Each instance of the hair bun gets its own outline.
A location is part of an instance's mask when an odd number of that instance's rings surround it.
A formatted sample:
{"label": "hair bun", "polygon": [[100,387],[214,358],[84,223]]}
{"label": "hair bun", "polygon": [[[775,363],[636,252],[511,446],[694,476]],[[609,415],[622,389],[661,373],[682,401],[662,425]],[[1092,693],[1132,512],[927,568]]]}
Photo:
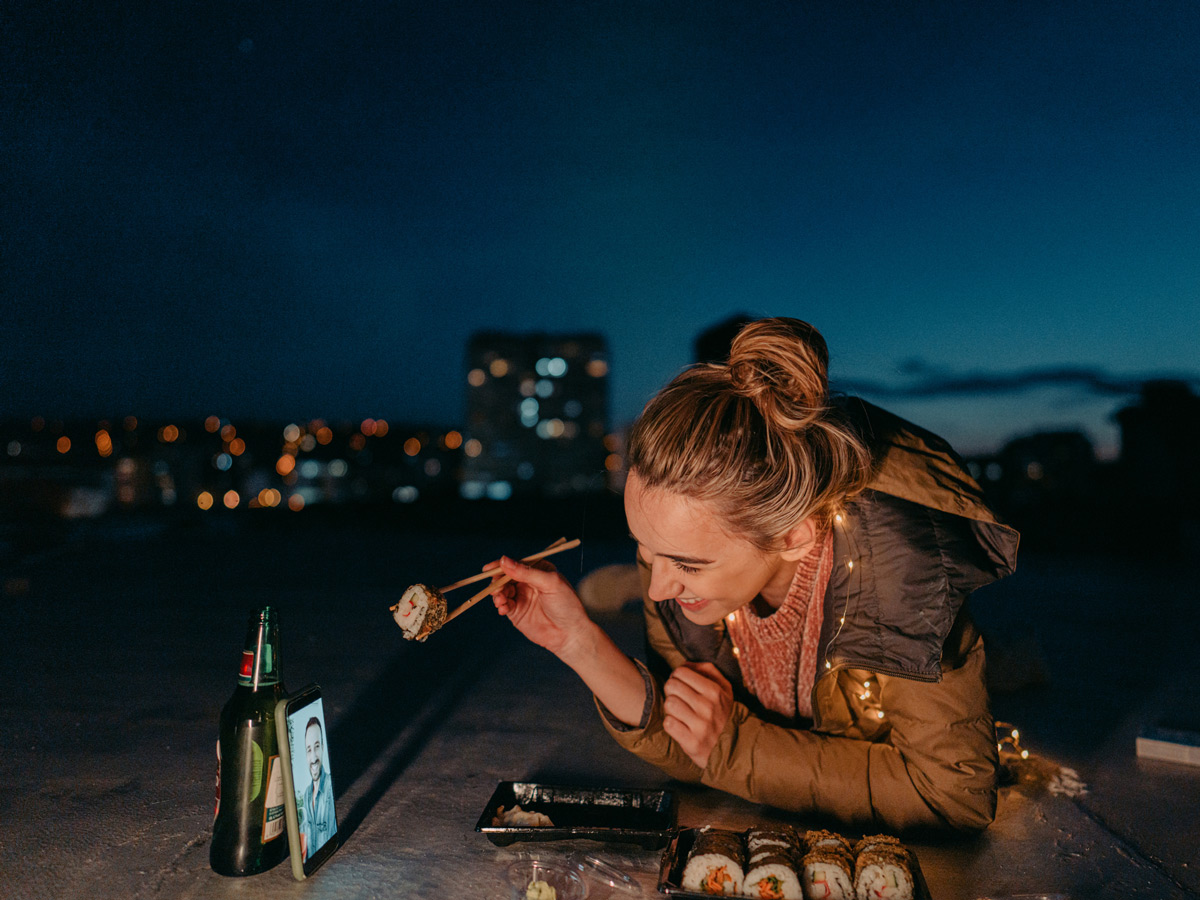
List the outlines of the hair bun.
{"label": "hair bun", "polygon": [[825,412],[828,402],[828,351],[824,340],[812,325],[797,319],[779,317],[751,322],[743,328],[733,340],[728,364],[730,384],[735,392],[753,401],[767,421],[780,427],[793,428],[808,426]]}

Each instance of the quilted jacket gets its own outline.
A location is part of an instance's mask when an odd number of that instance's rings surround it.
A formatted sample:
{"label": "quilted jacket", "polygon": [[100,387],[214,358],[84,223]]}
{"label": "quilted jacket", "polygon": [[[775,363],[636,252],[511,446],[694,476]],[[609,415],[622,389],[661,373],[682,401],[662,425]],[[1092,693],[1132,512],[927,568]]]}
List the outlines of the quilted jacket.
{"label": "quilted jacket", "polygon": [[[826,593],[813,700],[814,719],[785,720],[765,709],[744,689],[731,641],[723,624],[702,627],[687,620],[673,600],[657,604],[644,595],[650,572],[641,560],[646,634],[648,713],[639,727],[630,728],[603,714],[605,725],[618,743],[682,781],[700,783],[785,810],[829,816],[861,828],[981,830],[992,821],[996,809],[997,751],[986,686],[983,642],[966,608],[971,592],[1015,570],[1018,535],[988,510],[980,490],[945,441],[862,400],[839,401],[872,450],[873,468],[869,489],[849,503],[834,528],[834,567]],[[735,703],[731,716],[703,770],[662,730],[662,684],[672,669],[686,661],[712,661],[734,685]]]}

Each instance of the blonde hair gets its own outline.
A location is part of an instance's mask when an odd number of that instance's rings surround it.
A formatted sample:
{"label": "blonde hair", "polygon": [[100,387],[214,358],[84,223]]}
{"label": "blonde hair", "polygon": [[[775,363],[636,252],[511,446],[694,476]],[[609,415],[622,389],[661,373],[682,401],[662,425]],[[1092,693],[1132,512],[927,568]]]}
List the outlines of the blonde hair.
{"label": "blonde hair", "polygon": [[867,485],[871,460],[865,445],[830,401],[827,376],[829,351],[818,330],[798,319],[779,317],[750,322],[733,339],[728,363],[695,365],[679,374],[648,403],[630,431],[628,465],[649,488],[666,490],[709,503],[732,531],[762,549],[777,549],[784,535],[810,516],[826,528],[841,505]]}

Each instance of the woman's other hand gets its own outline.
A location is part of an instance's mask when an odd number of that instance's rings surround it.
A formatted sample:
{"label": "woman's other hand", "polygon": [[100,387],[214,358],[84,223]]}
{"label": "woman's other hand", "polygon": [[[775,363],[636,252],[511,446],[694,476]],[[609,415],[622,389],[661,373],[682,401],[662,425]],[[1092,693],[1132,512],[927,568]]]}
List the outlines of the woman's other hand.
{"label": "woman's other hand", "polygon": [[732,710],[733,692],[729,682],[711,662],[685,664],[675,669],[664,685],[664,730],[702,770],[706,768],[709,757],[728,721]]}

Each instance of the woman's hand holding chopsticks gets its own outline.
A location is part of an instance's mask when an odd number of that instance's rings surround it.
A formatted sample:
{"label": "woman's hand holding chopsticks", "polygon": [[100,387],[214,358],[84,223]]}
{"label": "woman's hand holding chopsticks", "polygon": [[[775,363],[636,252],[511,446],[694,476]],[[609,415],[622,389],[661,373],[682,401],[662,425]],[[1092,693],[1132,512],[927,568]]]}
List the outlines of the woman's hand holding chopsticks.
{"label": "woman's hand holding chopsticks", "polygon": [[496,564],[502,569],[495,582],[507,581],[494,590],[493,601],[498,612],[509,619],[516,628],[529,639],[564,659],[570,652],[572,642],[588,632],[593,625],[582,603],[568,581],[548,563],[543,561],[530,564],[503,557]]}
{"label": "woman's hand holding chopsticks", "polygon": [[568,582],[546,562],[526,564],[505,557],[499,561],[506,583],[495,588],[493,598],[496,609],[531,641],[547,649],[576,672],[604,706],[619,720],[631,726],[638,724],[645,704],[645,683],[636,665],[588,615],[583,603]]}

